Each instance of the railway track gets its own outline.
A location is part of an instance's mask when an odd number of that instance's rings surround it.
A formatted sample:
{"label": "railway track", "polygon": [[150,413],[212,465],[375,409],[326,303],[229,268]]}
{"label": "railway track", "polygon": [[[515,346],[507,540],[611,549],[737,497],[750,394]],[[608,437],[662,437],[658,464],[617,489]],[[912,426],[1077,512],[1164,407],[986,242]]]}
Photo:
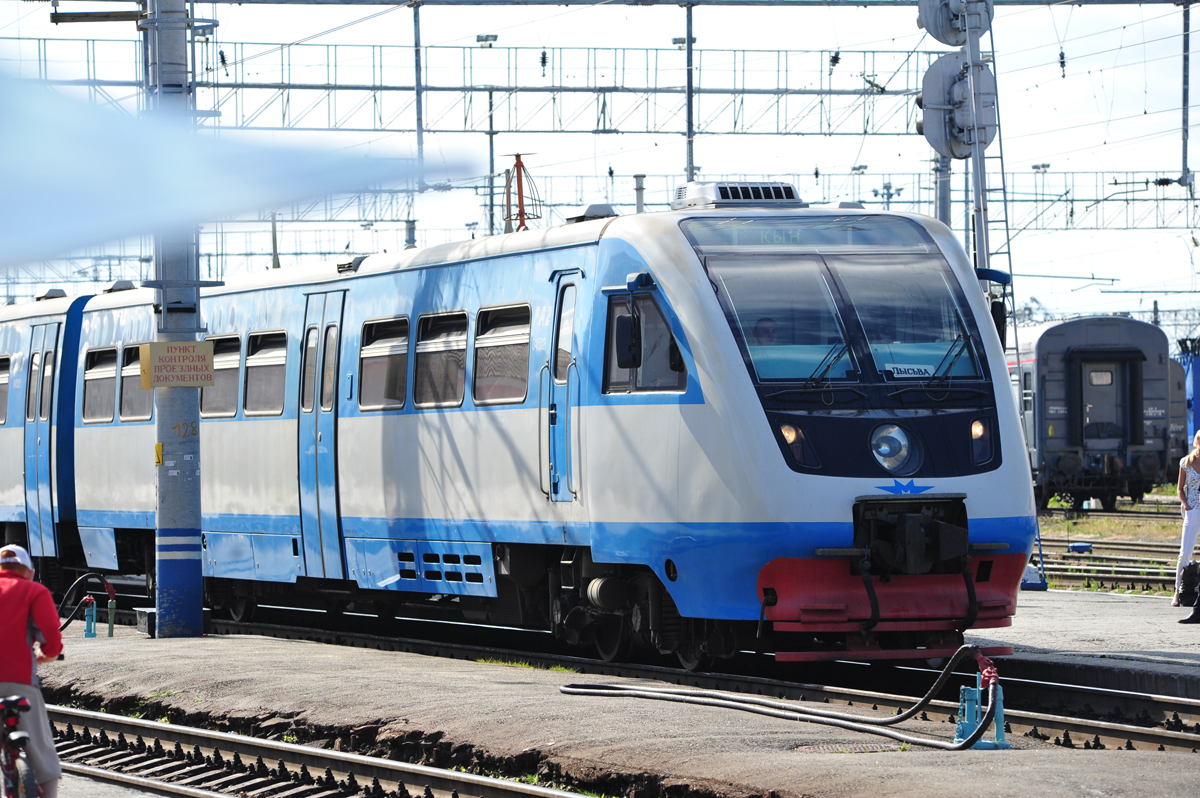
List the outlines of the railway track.
{"label": "railway track", "polygon": [[564,791],[497,778],[245,736],[53,705],[47,708],[55,731],[56,744],[65,772],[114,781],[157,792],[200,798],[234,795],[261,798],[338,798],[357,794],[369,798],[465,798],[472,795],[488,798],[579,798]]}
{"label": "railway track", "polygon": [[[438,640],[386,636],[346,630],[343,617],[339,631],[281,624],[213,620],[212,633],[224,635],[257,635],[459,659],[525,663],[544,668],[558,666],[578,672],[622,679],[649,679],[684,687],[844,705],[867,706],[891,713],[911,706],[935,679],[938,671],[927,668],[876,666],[845,662],[832,664],[822,670],[787,671],[768,657],[747,656],[730,662],[738,671],[698,673],[655,664],[635,663],[616,664],[547,650],[533,650],[544,636],[530,636],[531,647],[520,649]],[[1004,679],[1002,661],[1000,667],[1005,692],[1005,718],[1011,733],[1057,742],[1067,746],[1186,751],[1200,750],[1200,700],[1021,679]],[[927,718],[953,722],[959,707],[956,699],[959,685],[975,683],[973,674],[956,674],[946,691],[928,707]],[[781,677],[798,674],[820,674],[828,683],[821,684]],[[864,689],[864,684],[886,684],[889,690]]]}
{"label": "railway track", "polygon": [[[1091,548],[1091,552],[1071,551],[1068,546],[1073,542],[1065,538],[1042,538],[1042,551],[1047,579],[1054,584],[1109,589],[1119,589],[1129,592],[1173,591],[1175,579],[1175,560],[1178,550],[1177,544],[1156,542],[1077,540],[1074,544],[1087,543]],[[1035,549],[1033,564],[1039,563],[1038,555]]]}

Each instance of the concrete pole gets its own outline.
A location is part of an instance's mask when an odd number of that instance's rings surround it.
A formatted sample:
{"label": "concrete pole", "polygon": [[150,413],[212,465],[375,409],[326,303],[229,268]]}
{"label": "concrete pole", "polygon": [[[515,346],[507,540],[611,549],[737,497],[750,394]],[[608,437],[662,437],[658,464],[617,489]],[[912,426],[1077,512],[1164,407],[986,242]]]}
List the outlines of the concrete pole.
{"label": "concrete pole", "polygon": [[640,214],[644,212],[644,184],[645,174],[634,174],[635,183],[636,205],[636,213]]}
{"label": "concrete pole", "polygon": [[[155,393],[155,429],[162,456],[157,458],[157,482],[155,568],[156,633],[158,637],[191,637],[203,635],[203,592],[201,550],[201,494],[199,420],[199,388],[156,388]],[[193,104],[187,58],[187,12],[184,0],[151,0],[149,105],[159,115],[189,127],[194,122],[190,113]],[[191,228],[160,232],[155,238],[155,273],[160,287],[157,342],[195,342],[198,323],[199,297],[195,229]]]}
{"label": "concrete pole", "polygon": [[419,2],[413,2],[415,74],[416,131],[417,143],[418,175],[418,190],[422,192],[425,188],[423,111],[423,103],[424,91],[422,75],[422,58],[419,11]]}
{"label": "concrete pole", "polygon": [[694,180],[694,110],[693,41],[693,33],[692,18],[693,6],[689,4],[686,8],[686,91],[687,160],[686,169],[687,182]]}

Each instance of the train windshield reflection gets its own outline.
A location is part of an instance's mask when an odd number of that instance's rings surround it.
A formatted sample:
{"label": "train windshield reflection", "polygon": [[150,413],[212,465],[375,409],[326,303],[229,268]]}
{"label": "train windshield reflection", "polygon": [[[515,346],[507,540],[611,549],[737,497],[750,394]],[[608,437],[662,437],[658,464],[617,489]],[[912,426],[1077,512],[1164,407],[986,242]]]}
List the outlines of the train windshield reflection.
{"label": "train windshield reflection", "polygon": [[743,260],[710,259],[709,267],[732,309],[758,378],[762,380],[836,380],[856,377],[854,364],[846,342],[846,335],[819,258],[798,257]]}
{"label": "train windshield reflection", "polygon": [[825,261],[837,275],[864,333],[877,369],[890,379],[978,378],[981,372],[974,356],[974,348],[948,268],[940,258],[908,255],[829,256]]}

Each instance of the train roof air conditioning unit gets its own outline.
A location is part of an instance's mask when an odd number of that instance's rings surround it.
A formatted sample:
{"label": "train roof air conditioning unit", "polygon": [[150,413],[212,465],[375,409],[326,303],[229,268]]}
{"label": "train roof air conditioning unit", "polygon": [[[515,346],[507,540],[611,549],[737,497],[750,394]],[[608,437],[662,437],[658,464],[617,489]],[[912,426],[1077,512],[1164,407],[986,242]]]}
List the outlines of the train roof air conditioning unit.
{"label": "train roof air conditioning unit", "polygon": [[676,188],[671,204],[672,210],[695,208],[776,207],[795,208],[808,207],[799,197],[793,185],[786,183],[710,182],[690,182]]}

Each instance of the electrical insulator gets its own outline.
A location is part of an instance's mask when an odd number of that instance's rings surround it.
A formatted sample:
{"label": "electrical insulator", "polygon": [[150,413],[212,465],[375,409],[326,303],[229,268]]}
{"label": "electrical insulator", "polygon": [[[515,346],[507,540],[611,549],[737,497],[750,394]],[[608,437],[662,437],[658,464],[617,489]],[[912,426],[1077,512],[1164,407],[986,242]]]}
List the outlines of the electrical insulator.
{"label": "electrical insulator", "polygon": [[542,70],[542,76],[545,77],[548,60],[547,52],[543,50],[540,56],[540,63]]}

